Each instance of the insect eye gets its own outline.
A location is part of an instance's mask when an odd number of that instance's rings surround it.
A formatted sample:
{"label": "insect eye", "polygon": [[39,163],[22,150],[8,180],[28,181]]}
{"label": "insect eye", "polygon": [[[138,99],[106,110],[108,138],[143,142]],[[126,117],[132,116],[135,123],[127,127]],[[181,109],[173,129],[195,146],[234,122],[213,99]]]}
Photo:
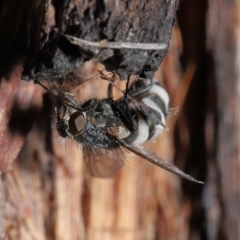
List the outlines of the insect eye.
{"label": "insect eye", "polygon": [[68,123],[70,132],[75,136],[79,135],[81,133],[85,126],[85,116],[82,112],[76,111],[78,112],[75,112],[71,115],[69,120]]}

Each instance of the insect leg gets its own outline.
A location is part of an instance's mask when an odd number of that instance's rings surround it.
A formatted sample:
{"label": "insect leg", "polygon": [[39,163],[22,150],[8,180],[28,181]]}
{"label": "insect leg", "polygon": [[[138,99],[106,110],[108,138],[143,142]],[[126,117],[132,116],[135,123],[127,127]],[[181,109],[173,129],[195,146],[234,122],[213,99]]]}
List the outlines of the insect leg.
{"label": "insect leg", "polygon": [[[122,112],[120,112],[122,116],[122,118],[127,120],[128,124],[129,125],[127,125],[129,129],[131,132],[135,132],[137,129],[137,127],[136,127],[132,118],[133,117],[127,117],[132,115],[129,107],[128,100],[129,100],[128,97],[129,87],[130,79],[131,75],[129,74],[127,79],[126,86],[126,87],[123,100],[124,100],[125,107],[126,111],[125,114]],[[120,111],[122,110],[120,109],[119,109]]]}
{"label": "insect leg", "polygon": [[[133,121],[131,115],[132,117],[131,111],[129,107],[128,101],[129,101],[128,95],[128,91],[130,78],[131,75],[129,75],[127,80],[125,92],[123,97],[115,102],[116,101],[112,100],[112,107],[115,111],[120,117],[123,122],[131,132],[135,132],[137,128]],[[108,93],[109,99],[112,99],[112,94],[113,84],[110,83],[108,89]]]}
{"label": "insect leg", "polygon": [[130,111],[127,100],[128,100],[128,96],[129,84],[131,75],[129,74],[127,79],[126,86],[124,94],[124,99],[123,97],[125,105],[126,107],[127,113],[130,117]]}
{"label": "insect leg", "polygon": [[[47,81],[52,88],[58,92],[60,96],[71,103],[71,104],[66,103],[66,105],[71,107],[77,110],[82,111],[82,112],[87,111],[95,107],[97,103],[95,102],[97,101],[92,101],[87,107],[83,108],[70,97],[63,91],[59,88],[52,82],[47,80]],[[49,91],[49,89],[48,89],[43,85],[39,83],[37,83],[45,89]]]}
{"label": "insect leg", "polygon": [[131,75],[129,74],[127,79],[125,93],[124,95],[125,97],[126,100],[128,95],[129,89],[129,84]]}
{"label": "insect leg", "polygon": [[108,86],[108,98],[113,99],[113,84],[111,83],[114,83],[116,79],[116,73],[113,73],[113,77],[112,75],[110,82]]}
{"label": "insect leg", "polygon": [[133,98],[138,96],[148,91],[152,88],[153,83],[153,79],[151,77],[150,82],[150,83],[146,85],[144,85],[140,88],[131,90],[129,94],[129,96]]}

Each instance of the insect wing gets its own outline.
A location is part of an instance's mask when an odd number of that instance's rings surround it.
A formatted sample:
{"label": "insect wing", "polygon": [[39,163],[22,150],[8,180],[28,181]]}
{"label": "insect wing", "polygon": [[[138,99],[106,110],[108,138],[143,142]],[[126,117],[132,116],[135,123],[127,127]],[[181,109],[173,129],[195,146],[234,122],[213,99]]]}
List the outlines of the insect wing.
{"label": "insect wing", "polygon": [[85,162],[89,171],[91,175],[95,177],[106,178],[113,177],[117,172],[124,164],[124,152],[120,151],[123,149],[121,147],[112,150],[96,149],[93,150],[89,148],[83,148],[84,158]]}
{"label": "insect wing", "polygon": [[162,124],[162,120],[161,122],[162,117],[160,113],[154,109],[144,104],[139,104],[142,112],[147,116],[153,121],[154,125],[157,125]]}
{"label": "insect wing", "polygon": [[184,178],[190,181],[201,184],[205,184],[204,183],[195,179],[189,175],[185,173],[172,164],[164,161],[159,156],[152,152],[146,149],[141,146],[135,145],[128,145],[127,143],[120,139],[118,139],[118,142],[123,146],[132,152],[141,157],[158,166],[166,170]]}

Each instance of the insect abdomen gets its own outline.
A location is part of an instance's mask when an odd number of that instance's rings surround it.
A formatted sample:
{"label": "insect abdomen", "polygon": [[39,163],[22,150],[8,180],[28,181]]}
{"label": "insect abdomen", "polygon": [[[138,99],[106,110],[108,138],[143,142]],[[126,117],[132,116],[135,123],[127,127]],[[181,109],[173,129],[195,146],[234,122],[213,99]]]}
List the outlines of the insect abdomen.
{"label": "insect abdomen", "polygon": [[131,109],[133,109],[135,113],[134,119],[137,123],[137,129],[134,133],[133,131],[127,138],[123,139],[130,144],[141,144],[152,139],[162,132],[164,128],[166,123],[166,119],[169,107],[169,97],[165,89],[161,87],[158,83],[158,81],[154,79],[153,82],[153,86],[146,93],[142,94],[135,99],[141,105],[145,105],[153,112],[158,116],[158,122],[154,121],[151,116],[137,107],[132,103],[129,105]]}

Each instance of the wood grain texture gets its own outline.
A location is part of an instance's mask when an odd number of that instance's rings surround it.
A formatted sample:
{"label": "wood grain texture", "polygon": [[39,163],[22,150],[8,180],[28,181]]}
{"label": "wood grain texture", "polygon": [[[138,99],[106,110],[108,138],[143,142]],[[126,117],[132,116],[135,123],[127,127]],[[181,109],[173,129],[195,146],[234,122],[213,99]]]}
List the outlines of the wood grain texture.
{"label": "wood grain texture", "polygon": [[[0,199],[0,239],[94,239],[125,239],[222,240],[239,239],[239,150],[238,123],[239,35],[239,4],[235,1],[222,1],[208,0],[198,1],[186,0],[182,1],[178,13],[178,24],[173,27],[178,1],[129,1],[68,1],[39,1],[25,2],[21,5],[8,2],[10,8],[0,9],[0,24],[1,81],[0,94],[0,164],[1,172]],[[123,80],[128,73],[136,73],[143,77],[155,75],[167,90],[170,96],[172,107],[179,107],[179,111],[168,118],[168,129],[154,141],[145,145],[164,159],[174,163],[181,169],[201,180],[207,180],[203,187],[185,181],[163,170],[132,154],[126,155],[123,168],[111,179],[100,179],[91,177],[84,163],[81,146],[73,142],[61,139],[55,129],[54,100],[39,87],[29,82],[20,81],[21,70],[25,70],[23,74],[28,80],[62,76],[78,66],[83,67],[78,71],[86,78],[95,74],[101,62],[107,69],[118,72]],[[55,30],[93,41],[105,40],[112,41],[153,42],[169,41],[172,34],[168,53],[151,51],[147,54],[143,51],[99,51],[89,48],[72,48]],[[80,88],[82,102],[96,95],[100,98],[106,96],[107,82],[96,81],[91,85]],[[9,19],[7,9],[12,9]],[[125,81],[120,82],[124,90]]]}
{"label": "wood grain texture", "polygon": [[[51,122],[49,118],[49,124],[53,125],[52,131],[48,132],[43,121],[46,117],[46,111],[44,110],[34,126],[18,159],[13,166],[13,171],[7,174],[4,182],[7,187],[5,204],[12,206],[14,210],[13,214],[10,207],[6,208],[6,216],[7,222],[5,230],[12,240],[16,235],[18,239],[152,239],[186,239],[188,234],[188,220],[191,210],[191,203],[183,199],[180,186],[179,178],[156,167],[133,154],[127,155],[124,166],[114,178],[102,179],[91,177],[84,165],[80,145],[60,138],[54,129],[55,121]],[[174,155],[173,134],[173,124],[169,121],[169,131],[165,131],[153,144],[145,146],[155,152],[167,160],[172,160]],[[83,90],[85,97],[94,94],[96,88],[101,95],[106,91],[107,85],[94,83],[94,87],[86,86]],[[177,86],[182,74],[176,72],[175,84],[171,78],[165,80],[165,86],[171,79],[171,85]],[[166,64],[165,69],[158,72],[158,77],[162,78],[162,71],[173,72],[172,65]],[[170,91],[173,97],[176,93],[177,87],[173,87]],[[50,139],[53,147],[48,146]],[[94,68],[87,66],[91,72]],[[45,108],[50,104],[46,102]],[[175,121],[173,116],[170,120]]]}
{"label": "wood grain texture", "polygon": [[219,188],[218,193],[221,198],[220,203],[223,208],[214,210],[221,215],[220,221],[215,217],[215,225],[218,225],[219,231],[223,233],[227,239],[240,239],[240,210],[239,206],[240,202],[240,193],[239,182],[240,178],[239,147],[239,75],[239,36],[240,27],[239,22],[240,6],[238,1],[214,1],[210,1],[208,19],[208,45],[212,53],[214,68],[214,76],[216,80],[217,108],[216,143],[216,160],[215,164],[216,170],[217,180],[215,180],[215,186]]}

